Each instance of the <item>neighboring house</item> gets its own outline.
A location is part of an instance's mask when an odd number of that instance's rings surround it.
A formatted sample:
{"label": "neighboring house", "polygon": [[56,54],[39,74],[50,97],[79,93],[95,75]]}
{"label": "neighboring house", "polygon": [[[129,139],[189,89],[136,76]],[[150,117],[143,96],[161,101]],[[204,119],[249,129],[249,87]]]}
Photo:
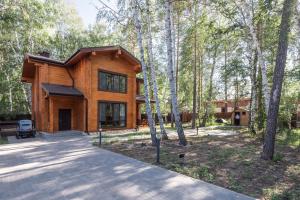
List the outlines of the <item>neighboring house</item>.
{"label": "neighboring house", "polygon": [[139,95],[139,89],[141,81],[135,77],[141,70],[141,66],[139,60],[123,48],[119,46],[105,46],[107,47],[82,48],[77,51],[69,58],[64,62],[62,62],[49,58],[49,54],[45,53],[40,55],[25,54],[22,76],[22,82],[32,83],[32,118],[35,122],[38,131],[54,132],[64,130],[97,131],[100,126],[104,129],[123,129],[135,128],[137,121],[140,117],[139,104],[146,102],[144,96]]}
{"label": "neighboring house", "polygon": [[248,111],[250,106],[250,102],[251,102],[250,98],[242,98],[237,101],[231,99],[226,101],[224,100],[216,100],[211,102],[215,105],[214,110],[214,114],[216,118],[221,118],[225,119],[230,120],[233,125],[238,125],[247,126],[248,124],[249,117],[249,113]]}

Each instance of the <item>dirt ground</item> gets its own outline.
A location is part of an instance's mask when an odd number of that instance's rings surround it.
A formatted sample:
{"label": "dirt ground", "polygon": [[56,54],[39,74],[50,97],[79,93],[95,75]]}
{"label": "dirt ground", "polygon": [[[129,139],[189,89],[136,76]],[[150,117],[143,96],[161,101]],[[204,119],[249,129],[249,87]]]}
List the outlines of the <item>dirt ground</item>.
{"label": "dirt ground", "polygon": [[[102,145],[103,148],[116,152],[150,163],[199,179],[245,194],[258,198],[265,199],[298,199],[300,195],[300,153],[298,147],[279,143],[276,146],[276,153],[273,161],[266,161],[261,159],[260,155],[262,147],[260,140],[242,131],[239,135],[225,136],[187,136],[188,144],[186,147],[178,145],[178,141],[174,139],[162,141],[161,146],[161,153],[160,164],[156,164],[156,148],[152,146],[149,139],[131,139],[127,141],[112,142]],[[183,154],[185,158],[180,158]]]}

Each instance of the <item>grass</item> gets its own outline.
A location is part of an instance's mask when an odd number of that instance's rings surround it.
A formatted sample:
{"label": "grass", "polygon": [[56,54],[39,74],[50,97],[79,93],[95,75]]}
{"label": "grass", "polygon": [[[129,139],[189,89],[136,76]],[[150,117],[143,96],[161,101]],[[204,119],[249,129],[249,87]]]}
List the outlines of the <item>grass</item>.
{"label": "grass", "polygon": [[[276,146],[276,152],[273,161],[266,161],[261,159],[260,155],[262,147],[261,140],[249,134],[246,129],[239,129],[240,135],[224,136],[209,136],[205,135],[193,136],[187,136],[188,145],[184,147],[179,145],[177,139],[172,139],[161,142],[161,162],[159,166],[194,178],[199,179],[242,193],[258,198],[267,199],[296,199],[300,194],[300,159],[298,145],[299,129],[290,131],[285,130],[277,135]],[[105,143],[102,147],[155,165],[156,155],[155,147],[151,146],[150,136],[146,137],[149,132],[128,134],[127,140],[116,140],[110,143]],[[185,154],[184,160],[179,158],[179,154]],[[136,137],[136,135],[145,135],[142,137]],[[228,130],[229,127],[221,130]],[[107,138],[113,138],[113,135]]]}
{"label": "grass", "polygon": [[7,138],[5,137],[0,137],[0,145],[5,144],[9,143],[8,142]]}
{"label": "grass", "polygon": [[293,147],[298,148],[300,147],[300,129],[293,129],[291,130],[287,129],[283,129],[285,130],[281,130],[277,135],[277,144],[285,146],[289,146]]}

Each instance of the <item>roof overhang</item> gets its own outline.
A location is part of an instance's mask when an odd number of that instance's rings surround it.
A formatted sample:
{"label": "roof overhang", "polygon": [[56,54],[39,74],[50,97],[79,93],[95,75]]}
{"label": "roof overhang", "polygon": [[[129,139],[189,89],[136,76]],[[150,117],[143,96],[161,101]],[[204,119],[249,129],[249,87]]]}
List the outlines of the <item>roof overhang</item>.
{"label": "roof overhang", "polygon": [[131,64],[134,69],[135,72],[138,73],[142,71],[141,68],[141,64],[139,60],[133,55],[121,46],[104,46],[102,47],[93,47],[81,48],[76,51],[73,55],[64,62],[60,61],[54,59],[36,55],[28,54],[25,55],[23,63],[22,79],[21,80],[25,82],[29,79],[34,77],[35,69],[35,65],[38,64],[44,64],[44,63],[56,66],[65,67],[72,67],[82,59],[87,56],[91,55],[95,55],[98,53],[112,53],[116,58],[120,58],[124,59]]}
{"label": "roof overhang", "polygon": [[80,91],[73,87],[69,86],[60,85],[52,84],[42,83],[42,89],[46,92],[47,96],[69,96],[84,97],[83,93],[80,92]]}

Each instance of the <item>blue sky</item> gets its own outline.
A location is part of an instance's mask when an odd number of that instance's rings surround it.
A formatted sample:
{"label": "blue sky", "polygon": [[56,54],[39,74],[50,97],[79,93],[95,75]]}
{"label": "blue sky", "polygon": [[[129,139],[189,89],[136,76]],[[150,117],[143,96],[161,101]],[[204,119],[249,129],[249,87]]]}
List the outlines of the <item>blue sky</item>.
{"label": "blue sky", "polygon": [[85,26],[87,26],[91,24],[94,24],[96,20],[97,10],[95,7],[95,5],[99,5],[98,0],[66,0],[67,3],[75,5],[76,8],[79,15],[82,19],[83,22]]}
{"label": "blue sky", "polygon": [[[75,5],[76,8],[79,15],[82,19],[83,22],[86,27],[91,24],[94,24],[96,20],[97,10],[95,7],[96,6],[101,7],[101,3],[97,0],[64,0],[68,3]],[[114,8],[116,4],[116,0],[102,0],[104,3],[113,8]]]}

